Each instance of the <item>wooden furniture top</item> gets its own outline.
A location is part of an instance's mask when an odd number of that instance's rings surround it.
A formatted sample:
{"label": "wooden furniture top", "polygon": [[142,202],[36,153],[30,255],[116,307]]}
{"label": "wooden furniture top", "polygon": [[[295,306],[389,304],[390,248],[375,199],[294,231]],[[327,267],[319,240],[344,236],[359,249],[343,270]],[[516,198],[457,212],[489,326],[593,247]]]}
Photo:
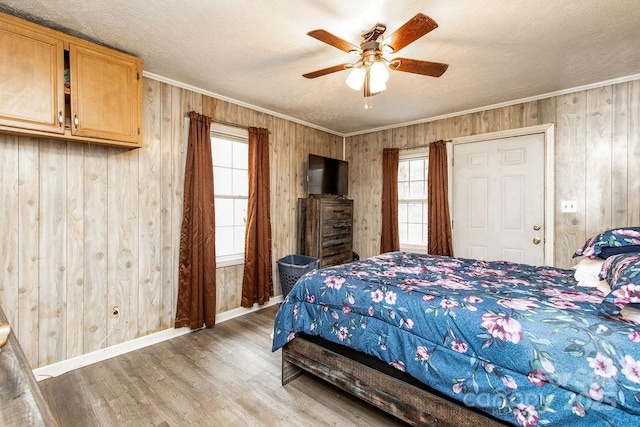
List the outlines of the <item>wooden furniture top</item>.
{"label": "wooden furniture top", "polygon": [[[13,332],[10,332],[7,342],[0,350],[0,425],[9,426],[54,426],[58,425],[42,395],[31,369],[21,348]],[[6,316],[0,307],[0,324],[8,323]]]}

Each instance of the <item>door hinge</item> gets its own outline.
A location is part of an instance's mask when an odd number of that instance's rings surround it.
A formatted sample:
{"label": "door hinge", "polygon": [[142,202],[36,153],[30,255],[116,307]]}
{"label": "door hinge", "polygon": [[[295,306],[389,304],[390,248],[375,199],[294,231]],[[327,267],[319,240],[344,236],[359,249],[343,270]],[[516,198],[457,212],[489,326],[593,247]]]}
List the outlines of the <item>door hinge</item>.
{"label": "door hinge", "polygon": [[137,134],[140,135],[140,129],[138,126],[137,130]]}
{"label": "door hinge", "polygon": [[139,73],[136,73],[136,77],[138,82],[140,80],[139,76],[140,78]]}

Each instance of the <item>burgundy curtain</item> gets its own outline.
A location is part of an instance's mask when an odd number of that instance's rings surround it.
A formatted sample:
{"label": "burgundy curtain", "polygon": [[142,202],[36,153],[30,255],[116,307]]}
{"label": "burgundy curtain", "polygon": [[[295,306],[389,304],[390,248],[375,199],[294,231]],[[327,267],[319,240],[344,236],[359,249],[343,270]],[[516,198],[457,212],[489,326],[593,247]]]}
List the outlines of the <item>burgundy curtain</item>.
{"label": "burgundy curtain", "polygon": [[216,276],[213,169],[212,162],[210,131],[211,118],[190,111],[189,115],[190,121],[185,172],[183,214],[180,242],[178,292],[175,327],[188,326],[193,329],[200,328],[204,325],[208,327],[215,325],[216,303]]}
{"label": "burgundy curtain", "polygon": [[428,254],[453,256],[451,225],[448,202],[448,170],[446,145],[443,139],[430,144],[429,149],[428,182]]}
{"label": "burgundy curtain", "polygon": [[395,148],[384,148],[383,153],[382,167],[383,179],[382,198],[381,202],[382,224],[380,247],[380,253],[400,250],[399,238],[398,217],[398,179],[399,149]]}
{"label": "burgundy curtain", "polygon": [[269,155],[269,133],[267,129],[249,127],[249,189],[245,244],[245,261],[242,288],[241,307],[251,307],[254,303],[263,304],[268,301],[273,292],[271,237],[270,208],[270,178]]}

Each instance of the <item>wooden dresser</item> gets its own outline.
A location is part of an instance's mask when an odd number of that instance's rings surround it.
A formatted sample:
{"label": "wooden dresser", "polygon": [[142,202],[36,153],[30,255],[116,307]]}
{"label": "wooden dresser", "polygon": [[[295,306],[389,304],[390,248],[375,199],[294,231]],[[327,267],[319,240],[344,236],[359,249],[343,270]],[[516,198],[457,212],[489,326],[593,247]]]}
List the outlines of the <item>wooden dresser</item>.
{"label": "wooden dresser", "polygon": [[353,250],[352,246],[353,238],[353,200],[338,198],[316,198],[312,197],[298,199],[298,253],[318,258],[320,268],[351,262],[353,258]]}

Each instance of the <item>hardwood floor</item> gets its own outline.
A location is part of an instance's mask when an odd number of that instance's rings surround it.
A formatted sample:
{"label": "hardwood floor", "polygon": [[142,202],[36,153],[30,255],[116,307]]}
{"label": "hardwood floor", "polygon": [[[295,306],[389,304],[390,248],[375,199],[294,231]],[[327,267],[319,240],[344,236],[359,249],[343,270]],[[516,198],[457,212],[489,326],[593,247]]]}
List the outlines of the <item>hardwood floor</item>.
{"label": "hardwood floor", "polygon": [[376,409],[314,377],[305,374],[285,386],[281,386],[281,351],[272,353],[270,336],[277,305],[220,324],[211,329],[202,330],[82,368],[38,383],[44,395],[61,426],[269,426],[403,426],[402,422]]}

